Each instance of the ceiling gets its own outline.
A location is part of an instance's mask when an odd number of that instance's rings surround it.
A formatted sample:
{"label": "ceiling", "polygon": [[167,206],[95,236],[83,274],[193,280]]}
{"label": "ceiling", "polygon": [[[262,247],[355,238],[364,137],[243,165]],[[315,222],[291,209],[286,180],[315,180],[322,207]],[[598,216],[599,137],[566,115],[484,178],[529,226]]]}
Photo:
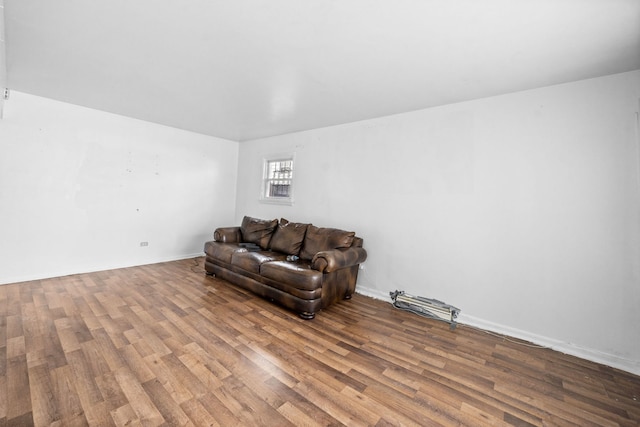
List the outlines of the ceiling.
{"label": "ceiling", "polygon": [[467,100],[640,69],[640,0],[173,0],[4,0],[8,88],[15,90],[236,141],[241,141],[361,120]]}

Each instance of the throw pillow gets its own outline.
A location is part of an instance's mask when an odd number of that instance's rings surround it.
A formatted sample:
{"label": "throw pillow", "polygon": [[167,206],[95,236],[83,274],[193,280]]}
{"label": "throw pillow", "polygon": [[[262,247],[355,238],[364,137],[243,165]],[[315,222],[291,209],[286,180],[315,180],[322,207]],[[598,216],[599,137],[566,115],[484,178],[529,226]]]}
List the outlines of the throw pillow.
{"label": "throw pillow", "polygon": [[271,250],[297,256],[299,255],[306,232],[309,224],[298,223],[294,223],[282,218],[277,226],[271,239],[270,246]]}
{"label": "throw pillow", "polygon": [[331,228],[321,228],[309,225],[304,241],[302,250],[300,256],[301,259],[311,260],[317,252],[330,250],[340,248],[350,247],[353,241],[356,232],[349,232],[342,230]]}
{"label": "throw pillow", "polygon": [[274,230],[277,225],[278,221],[277,219],[271,220],[266,220],[254,218],[248,216],[244,216],[241,227],[241,231],[243,242],[248,242],[257,244],[263,249],[267,248]]}

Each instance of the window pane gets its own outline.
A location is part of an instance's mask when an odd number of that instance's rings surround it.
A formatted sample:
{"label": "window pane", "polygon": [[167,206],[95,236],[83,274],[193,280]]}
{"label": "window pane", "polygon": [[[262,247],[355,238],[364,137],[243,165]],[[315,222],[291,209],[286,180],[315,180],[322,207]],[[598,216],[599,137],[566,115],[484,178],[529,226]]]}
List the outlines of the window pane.
{"label": "window pane", "polygon": [[288,184],[279,184],[271,183],[270,188],[270,192],[269,196],[272,197],[289,197],[289,189],[290,185]]}
{"label": "window pane", "polygon": [[286,198],[290,197],[290,192],[293,170],[293,161],[289,159],[290,160],[283,160],[269,161],[267,167],[267,175],[265,178],[265,197]]}

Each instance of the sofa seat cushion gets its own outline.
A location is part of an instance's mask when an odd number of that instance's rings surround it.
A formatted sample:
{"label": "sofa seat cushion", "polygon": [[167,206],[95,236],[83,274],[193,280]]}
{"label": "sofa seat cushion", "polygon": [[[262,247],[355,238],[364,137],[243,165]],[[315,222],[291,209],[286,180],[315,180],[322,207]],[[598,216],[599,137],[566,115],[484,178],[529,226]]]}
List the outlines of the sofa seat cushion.
{"label": "sofa seat cushion", "polygon": [[233,254],[237,252],[247,252],[247,249],[237,244],[231,243],[223,243],[214,241],[206,242],[205,249],[205,254],[210,257],[219,261],[229,264],[231,263],[231,259]]}
{"label": "sofa seat cushion", "polygon": [[260,273],[263,277],[292,286],[298,289],[313,291],[322,287],[323,277],[322,273],[311,268],[308,262],[273,261],[260,264]]}
{"label": "sofa seat cushion", "polygon": [[241,269],[255,274],[259,274],[261,265],[266,262],[282,260],[286,260],[286,255],[268,251],[246,251],[242,252],[236,252],[232,254],[231,261],[232,265]]}

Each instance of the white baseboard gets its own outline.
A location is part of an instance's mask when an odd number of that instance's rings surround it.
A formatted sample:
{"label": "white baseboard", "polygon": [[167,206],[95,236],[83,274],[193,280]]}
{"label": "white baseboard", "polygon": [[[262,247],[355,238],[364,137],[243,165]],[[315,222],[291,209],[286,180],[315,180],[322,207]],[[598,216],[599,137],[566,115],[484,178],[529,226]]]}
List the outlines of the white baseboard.
{"label": "white baseboard", "polygon": [[178,255],[160,258],[155,260],[148,260],[142,263],[132,263],[101,265],[79,267],[76,269],[66,269],[16,277],[0,278],[0,286],[9,284],[27,282],[36,280],[40,280],[57,277],[61,277],[78,274],[82,274],[124,268],[174,261],[204,256],[204,253],[200,252],[199,253]]}
{"label": "white baseboard", "polygon": [[385,293],[381,291],[365,288],[360,287],[362,286],[357,286],[356,289],[356,293],[364,295],[372,298],[389,302],[392,302],[389,293]]}
{"label": "white baseboard", "polygon": [[624,358],[611,354],[602,352],[598,350],[581,347],[572,343],[565,342],[544,336],[498,324],[461,313],[458,319],[460,323],[527,341],[537,345],[544,346],[560,352],[625,371],[636,375],[640,375],[640,361],[636,361]]}
{"label": "white baseboard", "polygon": [[[457,319],[458,323],[499,334],[523,340],[583,359],[625,371],[636,375],[640,375],[640,361],[627,359],[611,354],[592,349],[585,348],[569,343],[517,329],[460,313]],[[360,294],[392,303],[392,301],[388,293],[377,290],[357,287],[355,292]]]}

